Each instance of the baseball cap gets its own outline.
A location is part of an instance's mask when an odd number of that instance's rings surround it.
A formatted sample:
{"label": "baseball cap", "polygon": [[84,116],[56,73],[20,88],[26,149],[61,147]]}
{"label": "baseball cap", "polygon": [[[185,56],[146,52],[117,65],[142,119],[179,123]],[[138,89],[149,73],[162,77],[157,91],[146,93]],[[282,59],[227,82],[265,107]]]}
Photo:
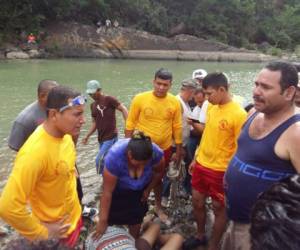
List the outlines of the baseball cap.
{"label": "baseball cap", "polygon": [[196,88],[198,84],[195,79],[186,79],[181,82],[182,87],[192,88]]}
{"label": "baseball cap", "polygon": [[96,80],[91,80],[87,82],[87,86],[86,93],[89,94],[93,94],[99,89],[101,89],[101,87],[100,83]]}
{"label": "baseball cap", "polygon": [[201,79],[202,79],[207,75],[207,71],[206,71],[203,69],[198,69],[194,71],[193,70],[192,77],[194,79],[198,79],[196,78]]}

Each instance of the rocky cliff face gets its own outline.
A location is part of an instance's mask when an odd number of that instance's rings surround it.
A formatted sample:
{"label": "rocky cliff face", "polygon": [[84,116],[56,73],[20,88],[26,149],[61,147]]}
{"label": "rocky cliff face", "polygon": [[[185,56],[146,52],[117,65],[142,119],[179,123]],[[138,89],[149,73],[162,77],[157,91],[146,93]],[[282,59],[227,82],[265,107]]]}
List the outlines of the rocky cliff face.
{"label": "rocky cliff face", "polygon": [[107,28],[103,26],[99,28],[89,25],[84,25],[72,22],[73,23],[54,23],[46,27],[45,35],[42,40],[38,45],[38,53],[29,49],[26,52],[29,56],[24,55],[24,50],[12,53],[9,51],[6,52],[6,58],[17,58],[20,54],[20,58],[59,57],[114,58],[130,58],[153,59],[201,60],[208,61],[260,61],[269,60],[270,57],[251,51],[236,48],[217,42],[202,39],[188,35],[178,35],[170,38],[154,35],[147,32],[121,27],[113,27]]}
{"label": "rocky cliff face", "polygon": [[136,50],[146,50],[150,51],[154,50],[179,51],[195,51],[204,52],[211,51],[244,52],[246,51],[231,47],[221,43],[213,42],[187,35],[178,35],[172,38],[168,38],[133,29],[120,27],[116,28],[113,27],[106,29],[106,27],[97,28],[96,26],[80,25],[76,23],[63,23],[59,24],[53,24],[47,28],[47,38],[42,44],[45,49],[60,56],[73,57],[126,57],[127,51]]}

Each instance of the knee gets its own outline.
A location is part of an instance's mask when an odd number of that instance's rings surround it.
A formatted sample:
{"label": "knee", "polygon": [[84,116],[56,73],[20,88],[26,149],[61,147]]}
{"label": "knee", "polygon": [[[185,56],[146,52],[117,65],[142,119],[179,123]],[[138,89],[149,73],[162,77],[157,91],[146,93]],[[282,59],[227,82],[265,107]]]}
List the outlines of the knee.
{"label": "knee", "polygon": [[213,211],[216,216],[220,215],[224,215],[226,214],[226,210],[224,204],[220,203],[222,202],[214,201],[213,199],[212,205]]}
{"label": "knee", "polygon": [[194,191],[192,195],[192,203],[194,208],[199,209],[204,209],[205,207],[205,198],[201,197],[200,198],[197,194],[196,196]]}

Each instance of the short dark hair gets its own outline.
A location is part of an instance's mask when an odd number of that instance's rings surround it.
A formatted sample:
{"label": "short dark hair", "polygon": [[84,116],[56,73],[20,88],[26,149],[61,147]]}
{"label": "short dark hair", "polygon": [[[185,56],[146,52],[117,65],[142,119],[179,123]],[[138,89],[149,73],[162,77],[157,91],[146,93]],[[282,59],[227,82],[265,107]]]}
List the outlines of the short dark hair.
{"label": "short dark hair", "polygon": [[127,151],[130,151],[133,158],[134,159],[138,161],[142,161],[151,159],[153,152],[152,142],[150,137],[144,135],[144,133],[140,131],[134,131],[134,132],[129,142],[127,147]]}
{"label": "short dark hair", "polygon": [[164,80],[168,80],[172,81],[173,77],[171,72],[169,70],[162,68],[158,69],[155,73],[155,75],[154,79],[159,78]]}
{"label": "short dark hair", "polygon": [[200,93],[203,93],[201,94],[205,95],[204,91],[202,87],[197,87],[195,91],[194,95],[196,95]]}
{"label": "short dark hair", "polygon": [[300,175],[297,174],[284,179],[279,182],[272,185],[271,188],[266,191],[259,196],[257,201],[254,206],[251,216],[251,225],[250,232],[251,236],[252,250],[261,250],[259,249],[268,250],[298,250],[300,245]]}
{"label": "short dark hair", "polygon": [[298,83],[298,75],[296,67],[292,64],[287,62],[281,61],[274,61],[269,63],[263,68],[265,68],[271,71],[280,71],[281,75],[280,83],[281,89],[282,91],[286,89],[291,86],[292,86],[296,87]]}
{"label": "short dark hair", "polygon": [[47,114],[48,116],[48,109],[59,109],[68,104],[68,99],[73,98],[74,98],[80,95],[80,92],[74,90],[68,87],[60,85],[61,86],[57,86],[51,89],[48,95],[46,106]]}
{"label": "short dark hair", "polygon": [[228,89],[228,80],[225,74],[221,72],[214,72],[209,74],[205,77],[204,78],[202,82],[202,87],[205,89],[209,87],[211,87],[215,89],[217,89],[220,87],[224,87],[227,91]]}
{"label": "short dark hair", "polygon": [[40,81],[38,85],[38,90],[37,88],[38,95],[42,93],[49,92],[49,90],[53,87],[60,85],[54,80],[45,79],[45,80]]}

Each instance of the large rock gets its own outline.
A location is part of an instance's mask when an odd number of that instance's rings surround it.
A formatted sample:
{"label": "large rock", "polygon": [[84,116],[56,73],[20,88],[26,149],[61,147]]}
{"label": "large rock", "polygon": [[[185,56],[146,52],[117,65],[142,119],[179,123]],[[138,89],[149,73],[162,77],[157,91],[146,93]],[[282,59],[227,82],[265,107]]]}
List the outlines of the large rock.
{"label": "large rock", "polygon": [[255,52],[242,49],[235,48],[222,43],[207,40],[188,35],[179,35],[169,38],[151,34],[147,32],[133,29],[120,27],[116,28],[110,28],[102,27],[97,29],[96,26],[85,25],[74,23],[59,23],[53,24],[47,27],[47,36],[41,46],[53,55],[61,57],[120,58],[162,59],[189,60],[224,61],[249,61],[256,61],[269,60],[271,57],[263,57],[259,54]]}
{"label": "large rock", "polygon": [[8,59],[28,59],[30,58],[29,54],[22,51],[10,51],[12,52],[7,52],[6,57]]}

